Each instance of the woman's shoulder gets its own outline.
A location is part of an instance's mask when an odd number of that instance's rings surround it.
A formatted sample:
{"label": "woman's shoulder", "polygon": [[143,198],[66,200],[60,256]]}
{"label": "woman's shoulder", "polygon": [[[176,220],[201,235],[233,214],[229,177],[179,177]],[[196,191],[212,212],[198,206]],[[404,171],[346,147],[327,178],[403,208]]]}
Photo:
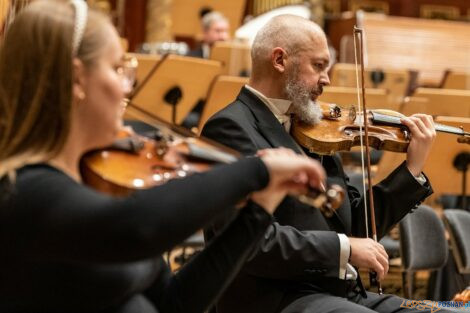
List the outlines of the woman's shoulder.
{"label": "woman's shoulder", "polygon": [[0,193],[4,199],[12,196],[15,197],[29,197],[34,195],[43,196],[50,194],[55,190],[62,189],[67,186],[70,187],[79,185],[63,172],[45,163],[41,163],[37,164],[33,164],[22,167],[17,170],[13,178],[3,177],[0,181]]}
{"label": "woman's shoulder", "polygon": [[36,164],[27,165],[17,170],[15,181],[15,185],[21,186],[26,184],[29,185],[29,184],[40,185],[46,183],[52,183],[56,181],[65,184],[75,182],[70,177],[63,172],[58,169],[51,166],[45,163],[40,163]]}

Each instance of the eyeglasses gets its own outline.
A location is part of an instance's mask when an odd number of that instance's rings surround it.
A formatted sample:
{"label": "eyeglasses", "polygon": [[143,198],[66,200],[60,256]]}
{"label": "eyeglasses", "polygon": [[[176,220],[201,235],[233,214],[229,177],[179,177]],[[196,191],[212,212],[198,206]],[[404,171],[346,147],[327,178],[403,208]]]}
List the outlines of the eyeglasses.
{"label": "eyeglasses", "polygon": [[117,73],[122,77],[122,87],[125,94],[130,94],[135,84],[136,80],[136,75],[138,64],[137,58],[129,56],[125,56],[123,63],[123,65],[117,69]]}

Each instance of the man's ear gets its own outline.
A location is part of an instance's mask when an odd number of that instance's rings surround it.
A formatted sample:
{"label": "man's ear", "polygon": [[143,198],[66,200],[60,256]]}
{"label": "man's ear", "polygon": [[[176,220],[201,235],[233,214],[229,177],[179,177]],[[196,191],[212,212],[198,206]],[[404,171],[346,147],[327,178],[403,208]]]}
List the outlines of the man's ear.
{"label": "man's ear", "polygon": [[272,51],[271,58],[272,64],[275,70],[279,71],[277,72],[283,73],[285,70],[287,55],[286,51],[282,48],[280,47],[275,47]]}
{"label": "man's ear", "polygon": [[86,75],[85,67],[83,63],[80,59],[76,58],[74,58],[72,64],[72,85],[73,83],[72,93],[73,99],[84,100],[86,96],[85,90],[87,89],[85,88],[86,82]]}

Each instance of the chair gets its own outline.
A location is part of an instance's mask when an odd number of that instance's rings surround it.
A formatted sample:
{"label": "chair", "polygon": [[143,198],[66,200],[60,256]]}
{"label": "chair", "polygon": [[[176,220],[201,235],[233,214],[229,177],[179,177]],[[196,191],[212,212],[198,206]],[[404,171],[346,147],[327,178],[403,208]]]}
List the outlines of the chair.
{"label": "chair", "polygon": [[[187,263],[189,262],[189,260],[203,249],[205,245],[204,237],[201,231],[194,234],[189,237],[184,241],[168,251],[166,254],[166,261],[168,265],[172,271],[177,271]],[[191,251],[187,251],[189,247]],[[176,251],[175,255],[172,254]]]}
{"label": "chair", "polygon": [[448,89],[470,89],[470,73],[466,72],[460,72],[452,71],[448,73],[448,74],[445,81],[444,80],[443,88]]}
{"label": "chair", "polygon": [[[386,108],[394,110],[398,110],[399,104],[407,94],[414,74],[411,71],[404,69],[378,67],[365,69],[365,88],[372,88],[386,91],[386,100],[381,99],[376,108]],[[356,68],[354,64],[336,63],[331,70],[331,86],[346,87],[356,87]],[[370,91],[366,91],[366,95],[368,95]],[[358,92],[354,91],[354,95]]]}
{"label": "chair", "polygon": [[[334,103],[340,106],[348,108],[351,106],[357,107],[358,100],[357,95],[357,89],[354,87],[332,86],[324,87],[322,95],[317,100],[329,103]],[[388,90],[384,89],[374,88],[366,88],[366,100],[368,109],[388,109],[397,111],[399,109],[400,103],[399,101],[389,101],[389,95]]]}
{"label": "chair", "polygon": [[451,116],[466,117],[470,116],[470,90],[439,89],[437,88],[417,88],[410,99],[406,99],[400,108],[400,112],[407,116],[415,113],[424,113],[436,116]]}
{"label": "chair", "polygon": [[405,217],[399,224],[400,234],[400,252],[404,269],[402,276],[402,284],[405,298],[412,298],[413,286],[414,272],[421,270],[436,270],[445,265],[448,255],[448,248],[443,223],[431,207],[424,205],[420,205],[415,211]]}
{"label": "chair", "polygon": [[448,209],[444,211],[444,222],[449,233],[449,236],[451,248],[458,270],[460,274],[470,274],[470,212],[458,209]]}

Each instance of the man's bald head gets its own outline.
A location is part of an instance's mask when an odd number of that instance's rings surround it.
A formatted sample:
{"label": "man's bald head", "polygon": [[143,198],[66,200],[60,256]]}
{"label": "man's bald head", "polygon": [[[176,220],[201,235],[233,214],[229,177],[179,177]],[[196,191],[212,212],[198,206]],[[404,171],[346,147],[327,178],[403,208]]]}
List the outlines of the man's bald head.
{"label": "man's bald head", "polygon": [[266,65],[271,62],[271,52],[274,48],[279,47],[283,48],[289,55],[294,56],[301,51],[305,49],[315,49],[314,44],[320,40],[326,40],[324,32],[318,25],[311,21],[301,17],[293,15],[280,15],[273,18],[259,30],[254,40],[251,53],[253,65],[253,72],[255,73],[263,70]]}
{"label": "man's bald head", "polygon": [[322,29],[314,23],[301,17],[290,15],[281,15],[272,19],[260,30],[255,38],[252,49],[252,72],[249,85],[269,98],[284,99],[291,101],[289,112],[304,122],[311,124],[318,123],[321,117],[321,111],[316,101],[323,91],[323,87],[329,85],[328,71],[330,59],[326,37]]}

